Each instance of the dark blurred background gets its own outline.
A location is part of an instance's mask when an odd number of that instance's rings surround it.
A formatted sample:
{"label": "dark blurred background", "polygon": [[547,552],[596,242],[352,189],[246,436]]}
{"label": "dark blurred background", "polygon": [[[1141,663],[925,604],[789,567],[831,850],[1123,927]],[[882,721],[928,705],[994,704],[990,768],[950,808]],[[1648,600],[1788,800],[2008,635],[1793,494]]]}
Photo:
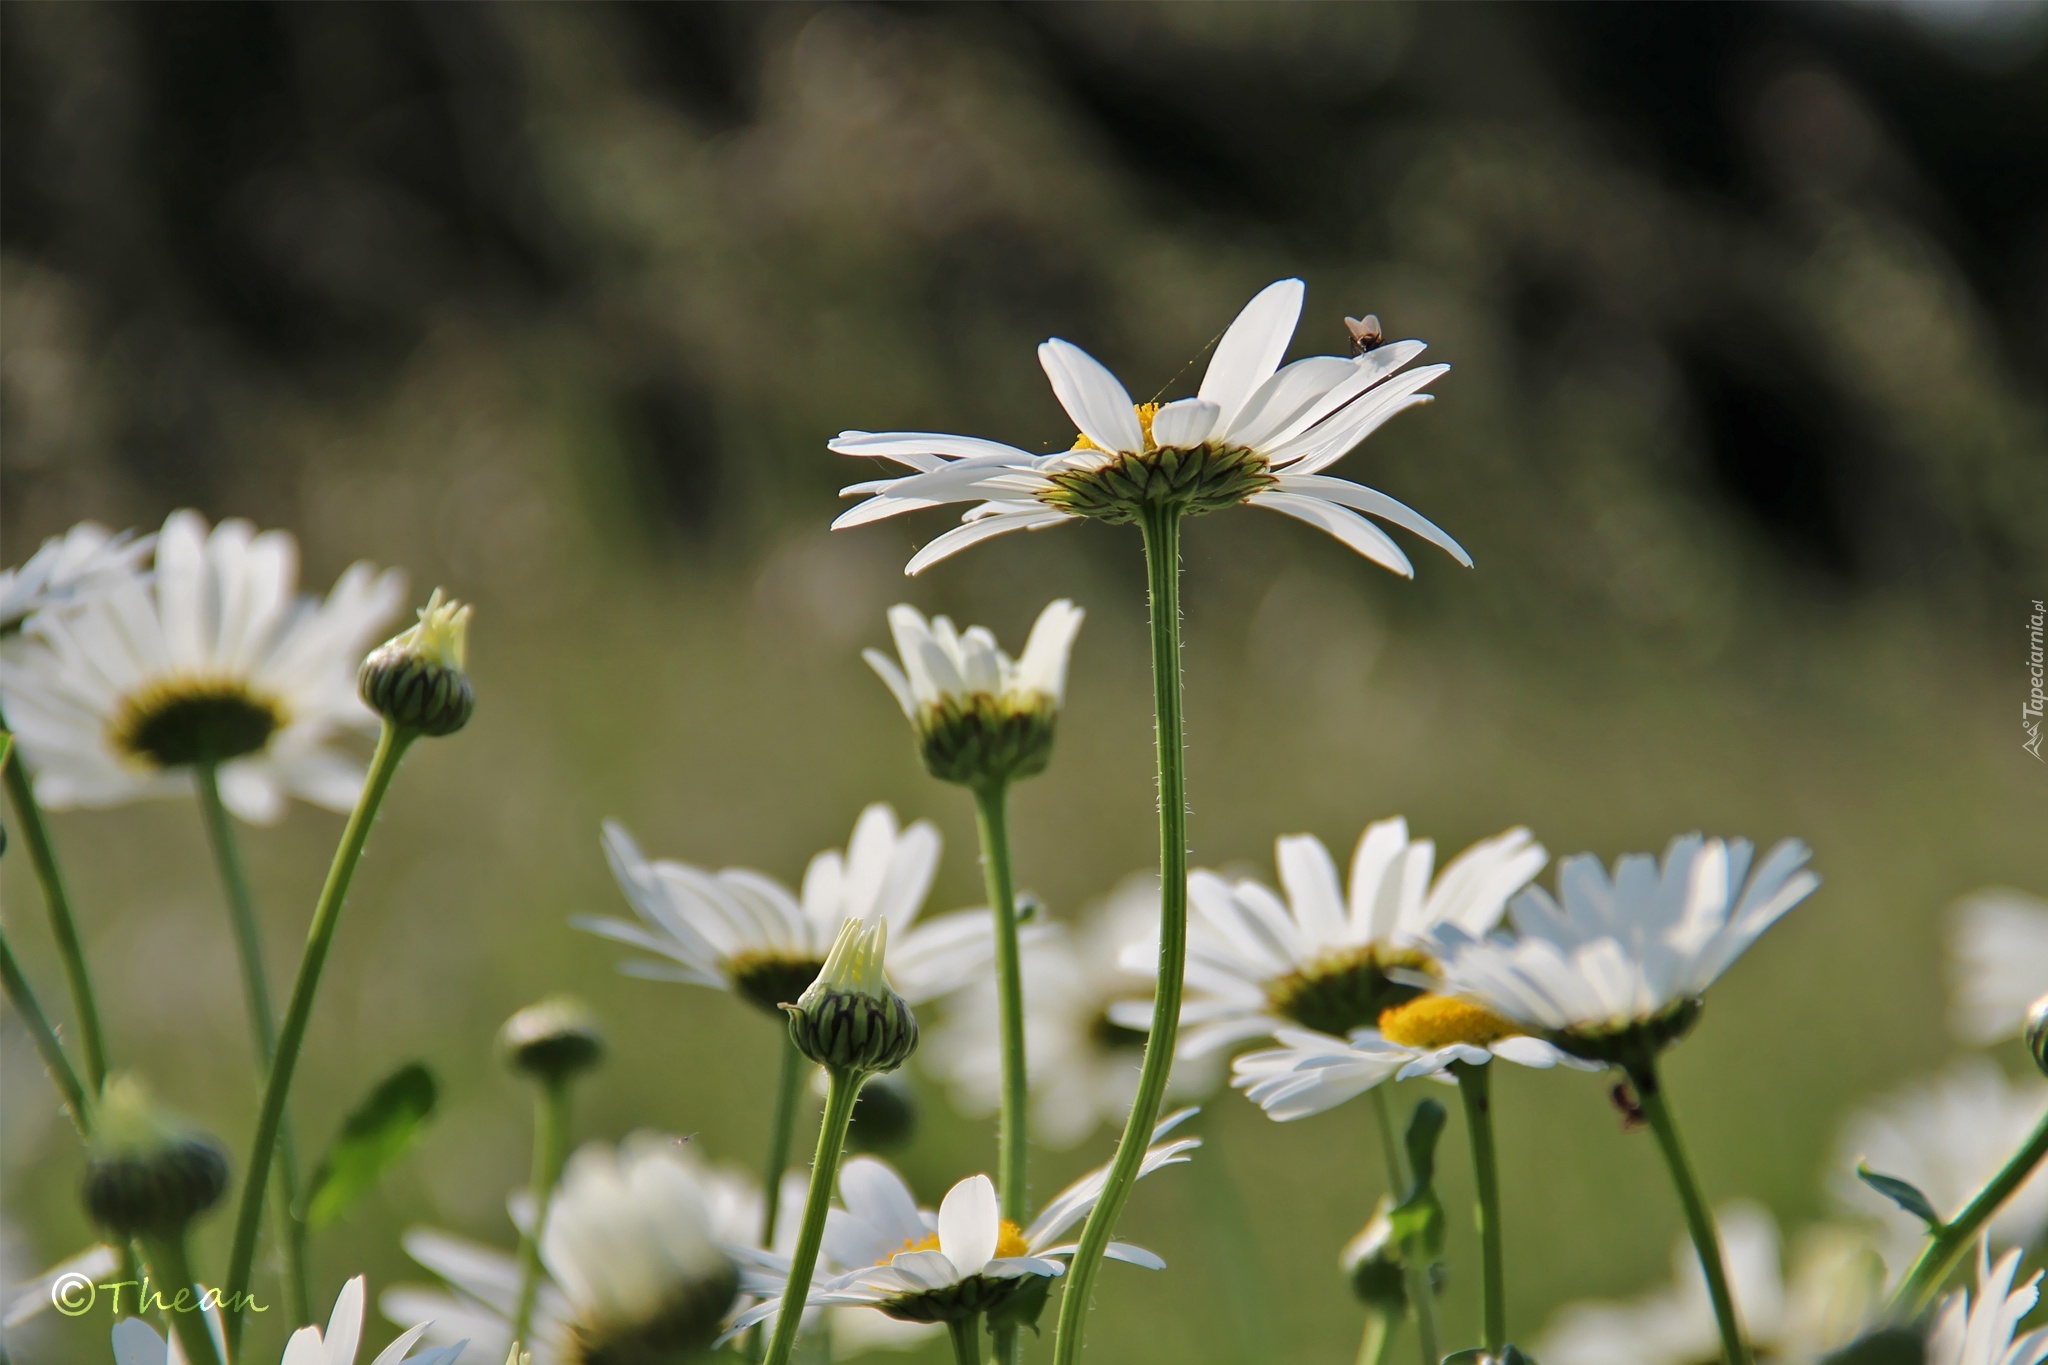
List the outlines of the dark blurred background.
{"label": "dark blurred background", "polygon": [[[314,588],[363,556],[476,600],[477,724],[409,762],[350,907],[299,1096],[301,1131],[323,1135],[371,1080],[413,1055],[442,1071],[448,1110],[407,1167],[319,1252],[322,1295],[349,1273],[408,1278],[396,1232],[424,1220],[510,1246],[500,1200],[525,1171],[524,1099],[487,1061],[496,1021],[551,988],[597,999],[619,1042],[580,1126],[592,1136],[659,1124],[751,1166],[766,1120],[771,1029],[724,997],[614,977],[614,950],[564,927],[571,912],[616,909],[594,831],[616,814],[656,853],[796,877],[871,798],[940,820],[950,840],[936,908],[977,897],[969,810],[919,773],[892,702],[856,657],[897,599],[989,624],[1013,642],[1052,595],[1087,607],[1059,762],[1019,799],[1022,877],[1065,916],[1150,858],[1149,720],[1136,537],[1097,525],[999,542],[907,583],[899,565],[945,516],[828,535],[837,486],[868,475],[821,446],[840,427],[957,429],[1037,447],[1070,439],[1030,351],[1054,332],[1090,348],[1139,391],[1192,389],[1200,350],[1259,285],[1295,273],[1310,285],[1297,354],[1343,349],[1342,314],[1371,311],[1454,366],[1435,405],[1390,425],[1338,470],[1408,500],[1474,551],[1473,573],[1423,547],[1415,583],[1395,581],[1302,526],[1247,512],[1203,520],[1186,537],[1195,856],[1268,868],[1273,836],[1307,828],[1346,851],[1367,820],[1398,810],[1449,848],[1524,821],[1557,852],[1657,847],[1679,829],[1808,838],[1829,885],[1729,979],[1673,1077],[1712,1189],[1754,1193],[1791,1224],[1827,1211],[1821,1173],[1845,1108],[1946,1056],[1938,962],[1943,907],[1984,882],[2048,890],[2048,773],[2020,749],[2026,606],[2048,588],[2048,10],[2038,5],[1300,5],[0,4],[0,524],[8,563],[79,517],[148,527],[179,505],[294,529]],[[1190,1180],[1163,1177],[1134,1204],[1129,1230],[1174,1262],[1164,1276],[1112,1271],[1091,1337],[1104,1359],[1244,1360],[1225,1290],[1248,1273],[1269,1297],[1275,1359],[1349,1359],[1358,1326],[1333,1265],[1379,1184],[1360,1110],[1279,1129],[1229,1095],[1204,1120],[1250,1208],[1252,1272],[1217,1254]],[[59,819],[124,1056],[186,1110],[240,1144],[253,1106],[230,950],[192,809],[164,804]],[[1515,1320],[1531,1327],[1565,1297],[1631,1293],[1658,1276],[1677,1220],[1645,1142],[1621,1135],[1596,1079],[1514,1075],[1503,1096]],[[70,1193],[79,1167],[34,1064],[9,1037],[2,1157],[21,1260],[50,1262],[88,1236]],[[304,809],[249,841],[282,982],[340,822]],[[908,1170],[927,1197],[993,1158],[993,1136],[931,1091]],[[6,860],[7,917],[41,979],[56,980],[27,870]],[[52,1327],[22,1359],[97,1359],[99,1321]],[[1102,1135],[1041,1164],[1044,1189],[1107,1155]]]}

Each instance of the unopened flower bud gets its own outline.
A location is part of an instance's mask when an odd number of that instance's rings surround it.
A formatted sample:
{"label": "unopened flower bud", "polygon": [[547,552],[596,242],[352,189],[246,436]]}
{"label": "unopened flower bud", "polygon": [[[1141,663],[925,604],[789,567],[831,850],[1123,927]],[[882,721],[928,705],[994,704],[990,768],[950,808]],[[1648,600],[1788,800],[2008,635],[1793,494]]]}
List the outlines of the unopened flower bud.
{"label": "unopened flower bud", "polygon": [[1383,1198],[1372,1219],[1342,1250],[1340,1261],[1354,1296],[1369,1309],[1390,1316],[1398,1316],[1406,1311],[1407,1297],[1404,1274],[1390,1216],[1391,1201]]}
{"label": "unopened flower bud", "polygon": [[85,1203],[94,1222],[121,1238],[180,1235],[190,1222],[218,1202],[227,1182],[227,1159],[213,1140],[174,1124],[155,1109],[140,1081],[123,1075],[109,1081],[98,1109],[84,1184]]}
{"label": "unopened flower bud", "polygon": [[2048,1075],[2048,995],[2035,1002],[2028,1012],[2024,1035],[2030,1054],[2038,1069]]}
{"label": "unopened flower bud", "polygon": [[883,965],[888,923],[845,922],[821,972],[793,1006],[787,1006],[792,1041],[808,1059],[833,1070],[870,1074],[895,1070],[915,1052],[919,1039],[918,1025],[908,1003],[889,986]]}
{"label": "unopened flower bud", "polygon": [[502,1027],[497,1038],[501,1053],[511,1068],[546,1084],[560,1083],[597,1066],[603,1059],[604,1038],[594,1014],[580,1001],[568,996],[554,996],[516,1012]]}
{"label": "unopened flower bud", "polygon": [[370,653],[361,666],[357,682],[364,702],[394,726],[428,736],[446,736],[462,729],[474,711],[474,692],[466,670],[466,638],[472,608],[445,598],[437,587],[420,613],[418,623]]}

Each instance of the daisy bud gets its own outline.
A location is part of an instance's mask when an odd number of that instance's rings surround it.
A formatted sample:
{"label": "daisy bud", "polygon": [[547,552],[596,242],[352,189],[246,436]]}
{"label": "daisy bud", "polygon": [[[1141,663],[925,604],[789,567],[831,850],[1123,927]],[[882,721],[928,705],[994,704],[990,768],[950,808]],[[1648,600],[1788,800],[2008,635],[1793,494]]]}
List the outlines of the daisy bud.
{"label": "daisy bud", "polygon": [[465,669],[467,631],[472,608],[449,599],[437,588],[419,614],[418,623],[370,653],[359,670],[358,685],[363,701],[394,726],[428,736],[446,736],[462,729],[470,717],[475,705],[472,685]]}
{"label": "daisy bud", "polygon": [[1407,1300],[1404,1273],[1390,1215],[1391,1202],[1383,1198],[1372,1219],[1342,1250],[1340,1262],[1355,1297],[1369,1309],[1394,1318],[1406,1312]]}
{"label": "daisy bud", "polygon": [[510,1068],[545,1084],[558,1084],[597,1066],[603,1059],[604,1037],[595,1017],[581,1001],[567,996],[554,996],[516,1012],[505,1022],[498,1035],[499,1050]]}
{"label": "daisy bud", "polygon": [[2048,995],[2035,1002],[2028,1012],[2024,1034],[2025,1040],[2032,1058],[2039,1069],[2048,1075]]}
{"label": "daisy bud", "polygon": [[892,691],[916,732],[920,755],[930,774],[944,781],[975,787],[1038,775],[1050,760],[1072,644],[1085,613],[1063,598],[1046,606],[1035,623],[1022,657],[1014,661],[998,647],[992,633],[979,625],[960,633],[946,616],[927,619],[908,604],[891,608],[888,618],[901,663],[874,649],[863,656]]}
{"label": "daisy bud", "polygon": [[139,1080],[124,1076],[109,1081],[99,1107],[84,1184],[84,1201],[94,1222],[121,1238],[180,1236],[189,1223],[216,1203],[227,1186],[227,1162],[221,1150],[208,1138],[175,1125],[156,1110]]}
{"label": "daisy bud", "polygon": [[790,1017],[790,1036],[805,1057],[832,1070],[871,1074],[895,1070],[915,1052],[919,1039],[918,1025],[908,1003],[889,986],[883,967],[888,922],[845,921],[820,974],[793,1006],[784,1006]]}

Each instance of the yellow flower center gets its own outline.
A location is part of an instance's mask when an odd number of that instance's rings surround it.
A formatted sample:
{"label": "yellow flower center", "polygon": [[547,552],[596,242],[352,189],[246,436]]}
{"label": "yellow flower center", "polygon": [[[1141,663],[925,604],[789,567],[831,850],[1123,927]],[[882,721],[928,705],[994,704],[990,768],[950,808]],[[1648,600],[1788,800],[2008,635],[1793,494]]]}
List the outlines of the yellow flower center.
{"label": "yellow flower center", "polygon": [[[1018,1224],[1004,1218],[1000,1223],[996,1249],[994,1255],[998,1258],[1024,1257],[1030,1254],[1029,1247]],[[921,1238],[908,1240],[883,1263],[894,1260],[895,1256],[918,1251],[935,1251],[940,1249],[940,1239],[935,1231]]]}
{"label": "yellow flower center", "polygon": [[[1155,402],[1135,404],[1134,409],[1141,426],[1145,450],[1151,450],[1156,448],[1152,435],[1152,426],[1153,420],[1161,405]],[[1073,450],[1103,450],[1095,443],[1085,433],[1077,433]]]}
{"label": "yellow flower center", "polygon": [[1423,1049],[1436,1049],[1459,1043],[1483,1047],[1510,1037],[1521,1036],[1522,1030],[1510,1021],[1469,1002],[1449,996],[1426,994],[1381,1012],[1378,1022],[1381,1033],[1396,1044]]}
{"label": "yellow flower center", "polygon": [[282,704],[256,692],[241,678],[172,673],[151,680],[121,700],[109,725],[109,739],[117,751],[150,767],[173,768],[202,763],[222,763],[262,749],[287,719]]}

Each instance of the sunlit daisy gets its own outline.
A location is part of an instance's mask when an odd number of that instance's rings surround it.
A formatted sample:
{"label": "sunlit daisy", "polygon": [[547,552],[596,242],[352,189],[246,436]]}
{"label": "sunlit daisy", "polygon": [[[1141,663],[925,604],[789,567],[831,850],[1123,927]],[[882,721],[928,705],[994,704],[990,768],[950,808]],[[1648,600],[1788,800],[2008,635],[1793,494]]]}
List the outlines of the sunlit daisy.
{"label": "sunlit daisy", "polygon": [[[346,1283],[337,1298],[325,1330],[313,1325],[294,1331],[285,1348],[279,1365],[355,1365],[361,1339],[365,1297],[365,1278],[359,1275]],[[184,1365],[185,1357],[175,1337],[168,1343],[140,1318],[127,1318],[113,1328],[113,1348],[116,1365]],[[430,1323],[421,1322],[405,1331],[376,1355],[369,1365],[453,1365],[463,1352],[459,1343],[411,1356],[407,1354],[429,1329]]]}
{"label": "sunlit daisy", "polygon": [[907,565],[912,575],[970,545],[1009,531],[1039,529],[1082,517],[1129,522],[1149,503],[1196,514],[1248,502],[1306,521],[1398,574],[1413,574],[1408,557],[1361,512],[1429,539],[1469,567],[1470,556],[1433,523],[1384,493],[1322,473],[1393,415],[1430,399],[1421,389],[1449,368],[1435,364],[1395,375],[1426,348],[1419,340],[1387,343],[1354,358],[1315,356],[1280,366],[1301,311],[1304,286],[1290,278],[1270,285],[1251,301],[1221,337],[1195,398],[1137,405],[1114,375],[1080,348],[1057,338],[1041,344],[1038,355],[1056,397],[1079,432],[1071,449],[1041,456],[992,440],[939,433],[846,431],[829,444],[838,453],[893,461],[914,473],[854,484],[843,495],[872,495],[835,521],[835,529],[859,525],[921,508],[971,501],[961,526],[929,542]]}
{"label": "sunlit daisy", "polygon": [[155,536],[135,537],[131,531],[115,534],[93,522],[81,522],[61,536],[48,538],[20,567],[0,571],[0,636],[15,634],[29,617],[46,608],[71,604],[136,578],[155,541]]}
{"label": "sunlit daisy", "polygon": [[[909,1187],[887,1164],[868,1156],[847,1160],[839,1175],[841,1206],[832,1210],[825,1232],[824,1255],[840,1272],[820,1271],[813,1280],[809,1304],[860,1306],[908,1322],[946,1322],[1005,1306],[1033,1280],[1060,1276],[1075,1245],[1060,1240],[1092,1211],[1106,1182],[1109,1166],[1099,1167],[1057,1194],[1025,1229],[1000,1217],[993,1181],[980,1174],[955,1184],[935,1212],[919,1208]],[[789,1270],[787,1257],[756,1255],[744,1284],[764,1301],[735,1319],[734,1331],[777,1317]],[[1158,1124],[1139,1171],[1141,1177],[1167,1165],[1183,1163],[1200,1138],[1161,1139],[1195,1111],[1189,1108]],[[1108,1256],[1152,1269],[1163,1269],[1165,1262],[1149,1251],[1124,1243],[1111,1243]]]}
{"label": "sunlit daisy", "polygon": [[1990,1044],[2022,1032],[2030,1007],[2048,993],[2048,901],[2008,888],[1987,888],[1963,898],[1953,907],[1951,936],[1952,1026],[1959,1037],[1973,1043]]}
{"label": "sunlit daisy", "polygon": [[[1941,1217],[1953,1218],[2024,1142],[2048,1110],[2048,1085],[2032,1078],[2013,1084],[1990,1061],[1975,1058],[1958,1061],[1940,1076],[1908,1084],[1851,1117],[1844,1129],[1833,1166],[1835,1191],[1846,1207],[1884,1219],[1887,1232],[1887,1261],[1897,1269],[1906,1266],[1925,1241],[1925,1226],[1853,1176],[1859,1161],[1882,1174],[1905,1179],[1921,1190]],[[2048,1177],[2038,1170],[2010,1197],[1986,1227],[1994,1246],[2031,1246],[2048,1228]]]}
{"label": "sunlit daisy", "polygon": [[39,614],[0,662],[0,695],[35,776],[38,797],[50,807],[101,806],[192,791],[194,766],[217,763],[223,801],[242,819],[269,824],[282,816],[288,796],[344,812],[354,805],[364,777],[363,763],[331,745],[342,733],[374,731],[379,721],[357,696],[356,669],[403,598],[404,576],[359,563],[346,570],[324,601],[297,595],[297,542],[282,530],[259,533],[246,521],[229,520],[210,531],[196,512],[173,513],[158,536],[153,578],[134,576],[83,599],[73,609]]}
{"label": "sunlit daisy", "polygon": [[[1121,1123],[1135,1095],[1146,1033],[1111,1020],[1112,1005],[1151,993],[1151,978],[1119,965],[1121,950],[1155,932],[1160,908],[1156,875],[1145,873],[1128,878],[1104,903],[1087,911],[1075,931],[1055,924],[1031,924],[1022,957],[1027,1065],[1031,1099],[1032,1140],[1060,1148],[1071,1147],[1096,1131],[1101,1123]],[[998,990],[992,979],[959,994],[925,1044],[927,1062],[966,1112],[977,1115],[995,1113],[1001,1090],[1001,1034]],[[1213,1091],[1220,1077],[1219,1057],[1177,1058],[1168,1093],[1181,1099],[1198,1099]]]}
{"label": "sunlit daisy", "polygon": [[2039,1329],[2016,1339],[2017,1328],[2038,1302],[2041,1274],[2037,1271],[2016,1289],[2012,1286],[2022,1257],[2018,1250],[2008,1252],[1993,1266],[1980,1254],[1975,1299],[1964,1289],[1947,1298],[1939,1309],[1927,1343],[1925,1365],[2038,1365],[2048,1358],[2048,1329]]}
{"label": "sunlit daisy", "polygon": [[845,852],[830,849],[811,859],[799,896],[764,874],[740,868],[711,871],[672,861],[648,861],[622,825],[606,822],[602,843],[616,879],[641,922],[578,916],[575,926],[657,955],[662,961],[630,960],[620,968],[630,974],[726,989],[782,1020],[781,1004],[796,1001],[818,975],[844,921],[879,918],[890,926],[886,968],[891,985],[911,1003],[922,1003],[962,987],[986,967],[993,955],[993,918],[986,910],[960,911],[917,923],[938,862],[941,843],[937,828],[923,820],[900,829],[893,809],[879,802],[862,811]]}
{"label": "sunlit daisy", "polygon": [[[1822,1227],[1801,1236],[1790,1279],[1782,1274],[1779,1231],[1767,1210],[1750,1203],[1730,1203],[1717,1211],[1731,1287],[1758,1359],[1772,1365],[1808,1365],[1855,1338],[1871,1322],[1880,1303],[1883,1268],[1866,1241],[1850,1228]],[[1715,1365],[1724,1357],[1711,1303],[1691,1242],[1681,1239],[1673,1249],[1674,1283],[1627,1303],[1589,1302],[1565,1306],[1538,1343],[1537,1356],[1548,1365]]]}
{"label": "sunlit daisy", "polygon": [[1811,852],[1796,839],[1779,842],[1752,873],[1752,844],[1688,835],[1673,839],[1661,862],[1646,853],[1619,858],[1611,878],[1597,858],[1585,853],[1563,860],[1558,871],[1559,900],[1535,885],[1516,895],[1509,910],[1517,935],[1510,940],[1447,922],[1435,933],[1441,964],[1435,974],[1444,992],[1466,998],[1579,1055],[1612,1061],[1612,1049],[1657,1046],[1684,1030],[1705,990],[1768,928],[1819,885],[1817,876],[1803,867]]}
{"label": "sunlit daisy", "polygon": [[912,606],[898,604],[887,614],[900,662],[875,649],[864,650],[864,658],[889,687],[918,735],[921,756],[930,772],[942,780],[971,785],[1031,776],[1043,771],[1050,757],[1058,711],[1063,699],[1069,654],[1084,613],[1065,598],[1050,603],[1036,620],[1021,657],[1013,662],[984,626],[960,632],[946,616],[927,619]]}
{"label": "sunlit daisy", "polygon": [[1356,1029],[1345,1040],[1302,1029],[1280,1029],[1275,1035],[1281,1047],[1244,1053],[1233,1060],[1233,1083],[1277,1121],[1291,1121],[1328,1110],[1385,1081],[1443,1076],[1453,1064],[1484,1065],[1496,1057],[1538,1069],[1561,1065],[1596,1070],[1600,1064],[1574,1058],[1548,1043],[1528,1035],[1517,1025],[1464,999],[1425,993],[1381,1012],[1379,1029]]}
{"label": "sunlit daisy", "polygon": [[[1405,820],[1396,817],[1367,827],[1351,861],[1348,896],[1334,861],[1320,840],[1306,834],[1280,838],[1275,847],[1284,898],[1257,881],[1197,870],[1189,876],[1189,950],[1179,1050],[1184,1057],[1202,1057],[1283,1028],[1305,1028],[1337,1038],[1377,1025],[1381,1012],[1418,994],[1418,988],[1390,979],[1388,972],[1429,968],[1434,934],[1447,926],[1477,936],[1497,925],[1508,898],[1540,870],[1548,855],[1526,829],[1514,828],[1465,850],[1432,881],[1434,841],[1410,839]],[[1156,939],[1127,950],[1122,962],[1133,971],[1155,976]],[[1111,1018],[1131,1029],[1148,1027],[1150,1004],[1137,1000],[1116,1007]]]}

